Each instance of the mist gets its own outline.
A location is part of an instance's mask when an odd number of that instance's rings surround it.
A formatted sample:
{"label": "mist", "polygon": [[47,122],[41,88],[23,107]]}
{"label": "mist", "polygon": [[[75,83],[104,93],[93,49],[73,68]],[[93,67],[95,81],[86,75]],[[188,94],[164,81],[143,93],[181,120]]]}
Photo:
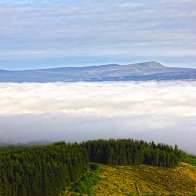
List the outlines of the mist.
{"label": "mist", "polygon": [[150,82],[113,82],[91,83],[47,83],[43,84],[35,83],[0,83],[0,142],[11,143],[24,143],[34,141],[54,141],[63,140],[72,142],[76,141],[78,142],[90,139],[129,138],[168,143],[172,145],[176,144],[184,150],[190,153],[196,154],[196,81],[180,81],[160,82],[152,81]]}

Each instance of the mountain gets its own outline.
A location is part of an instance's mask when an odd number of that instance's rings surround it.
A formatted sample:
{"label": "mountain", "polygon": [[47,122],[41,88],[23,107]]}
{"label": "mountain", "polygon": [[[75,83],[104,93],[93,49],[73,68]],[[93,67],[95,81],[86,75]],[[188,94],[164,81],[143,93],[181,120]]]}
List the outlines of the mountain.
{"label": "mountain", "polygon": [[160,63],[153,61],[149,61],[151,62],[147,62],[131,64],[126,65],[112,64],[96,66],[76,67],[66,67],[46,69],[26,70],[16,71],[0,70],[0,82],[38,82],[42,83],[47,82],[68,82],[87,81],[91,82],[102,81],[136,81],[159,80],[181,80],[196,79],[196,69],[186,68],[167,67],[160,64]]}

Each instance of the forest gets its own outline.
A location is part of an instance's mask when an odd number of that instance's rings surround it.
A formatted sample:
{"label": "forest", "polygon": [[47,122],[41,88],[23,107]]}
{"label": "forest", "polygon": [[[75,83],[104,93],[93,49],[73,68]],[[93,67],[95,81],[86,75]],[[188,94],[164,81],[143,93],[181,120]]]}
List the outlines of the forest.
{"label": "forest", "polygon": [[96,140],[84,142],[79,144],[75,143],[71,144],[70,143],[58,142],[52,145],[40,146],[32,146],[14,149],[12,145],[11,149],[8,148],[0,148],[0,195],[7,196],[27,196],[25,195],[32,196],[59,195],[65,190],[79,181],[89,169],[89,163],[91,162],[108,164],[113,165],[140,165],[142,164],[165,167],[173,167],[177,166],[179,162],[186,159],[186,154],[176,146],[174,147],[164,144],[156,144],[153,142],[149,143],[130,139],[121,139],[115,140],[111,139],[109,140]]}
{"label": "forest", "polygon": [[121,139],[115,140],[112,139],[108,140],[100,140],[88,141],[83,143],[88,153],[90,161],[93,162],[108,164],[115,165],[136,165],[143,164],[155,166],[168,167],[174,167],[178,165],[179,161],[184,161],[186,158],[186,153],[181,150],[175,145],[174,149],[171,145],[163,144],[155,144],[154,142],[148,143],[142,140],[139,141],[130,139]]}
{"label": "forest", "polygon": [[87,171],[89,162],[87,153],[85,149],[80,145],[76,144],[66,144],[62,142],[52,145],[37,147],[29,147],[15,151],[1,153],[0,158],[0,196],[33,196],[58,195],[65,189],[80,178],[81,175]]}

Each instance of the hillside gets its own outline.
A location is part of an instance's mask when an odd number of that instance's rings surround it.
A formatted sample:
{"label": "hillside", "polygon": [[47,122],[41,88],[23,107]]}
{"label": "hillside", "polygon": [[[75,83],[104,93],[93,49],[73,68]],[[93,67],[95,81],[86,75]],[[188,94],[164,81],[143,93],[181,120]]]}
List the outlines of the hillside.
{"label": "hillside", "polygon": [[97,66],[73,67],[65,67],[45,69],[25,70],[16,71],[0,70],[0,82],[38,82],[42,83],[47,82],[71,82],[86,81],[90,82],[111,81],[136,81],[159,80],[179,80],[196,79],[196,69],[185,68],[167,67],[157,62],[153,61],[148,61],[150,62],[146,62],[131,64],[124,65],[114,64],[103,65]]}
{"label": "hillside", "polygon": [[155,167],[143,165],[139,166],[121,166],[101,165],[98,166],[102,169],[100,174],[99,179],[96,185],[91,187],[90,194],[93,195],[106,195],[104,196],[117,195],[162,195],[172,194],[179,195],[191,195],[196,194],[196,167],[186,163],[180,163],[180,165],[173,169],[169,168]]}
{"label": "hillside", "polygon": [[169,169],[157,167],[145,166],[144,165],[140,166],[112,166],[102,165],[101,167],[102,169],[101,178],[97,185],[94,187],[92,192],[97,195],[103,194],[104,195],[120,194],[124,195],[135,194],[154,194],[152,193],[161,194],[167,194],[171,193],[180,194],[196,194],[196,167],[183,163],[181,163],[180,166],[175,169]]}

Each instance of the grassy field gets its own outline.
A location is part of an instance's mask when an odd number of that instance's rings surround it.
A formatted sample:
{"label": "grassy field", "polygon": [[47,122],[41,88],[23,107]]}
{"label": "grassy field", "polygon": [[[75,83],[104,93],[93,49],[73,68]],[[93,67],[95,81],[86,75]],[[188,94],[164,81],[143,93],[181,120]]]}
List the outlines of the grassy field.
{"label": "grassy field", "polygon": [[116,166],[100,165],[102,171],[100,175],[100,179],[97,184],[93,187],[91,191],[92,195],[137,195],[167,195],[171,194],[184,195],[191,195],[196,194],[196,167],[185,163],[181,163],[180,166],[174,169],[155,167],[147,166],[141,165],[143,166]]}

